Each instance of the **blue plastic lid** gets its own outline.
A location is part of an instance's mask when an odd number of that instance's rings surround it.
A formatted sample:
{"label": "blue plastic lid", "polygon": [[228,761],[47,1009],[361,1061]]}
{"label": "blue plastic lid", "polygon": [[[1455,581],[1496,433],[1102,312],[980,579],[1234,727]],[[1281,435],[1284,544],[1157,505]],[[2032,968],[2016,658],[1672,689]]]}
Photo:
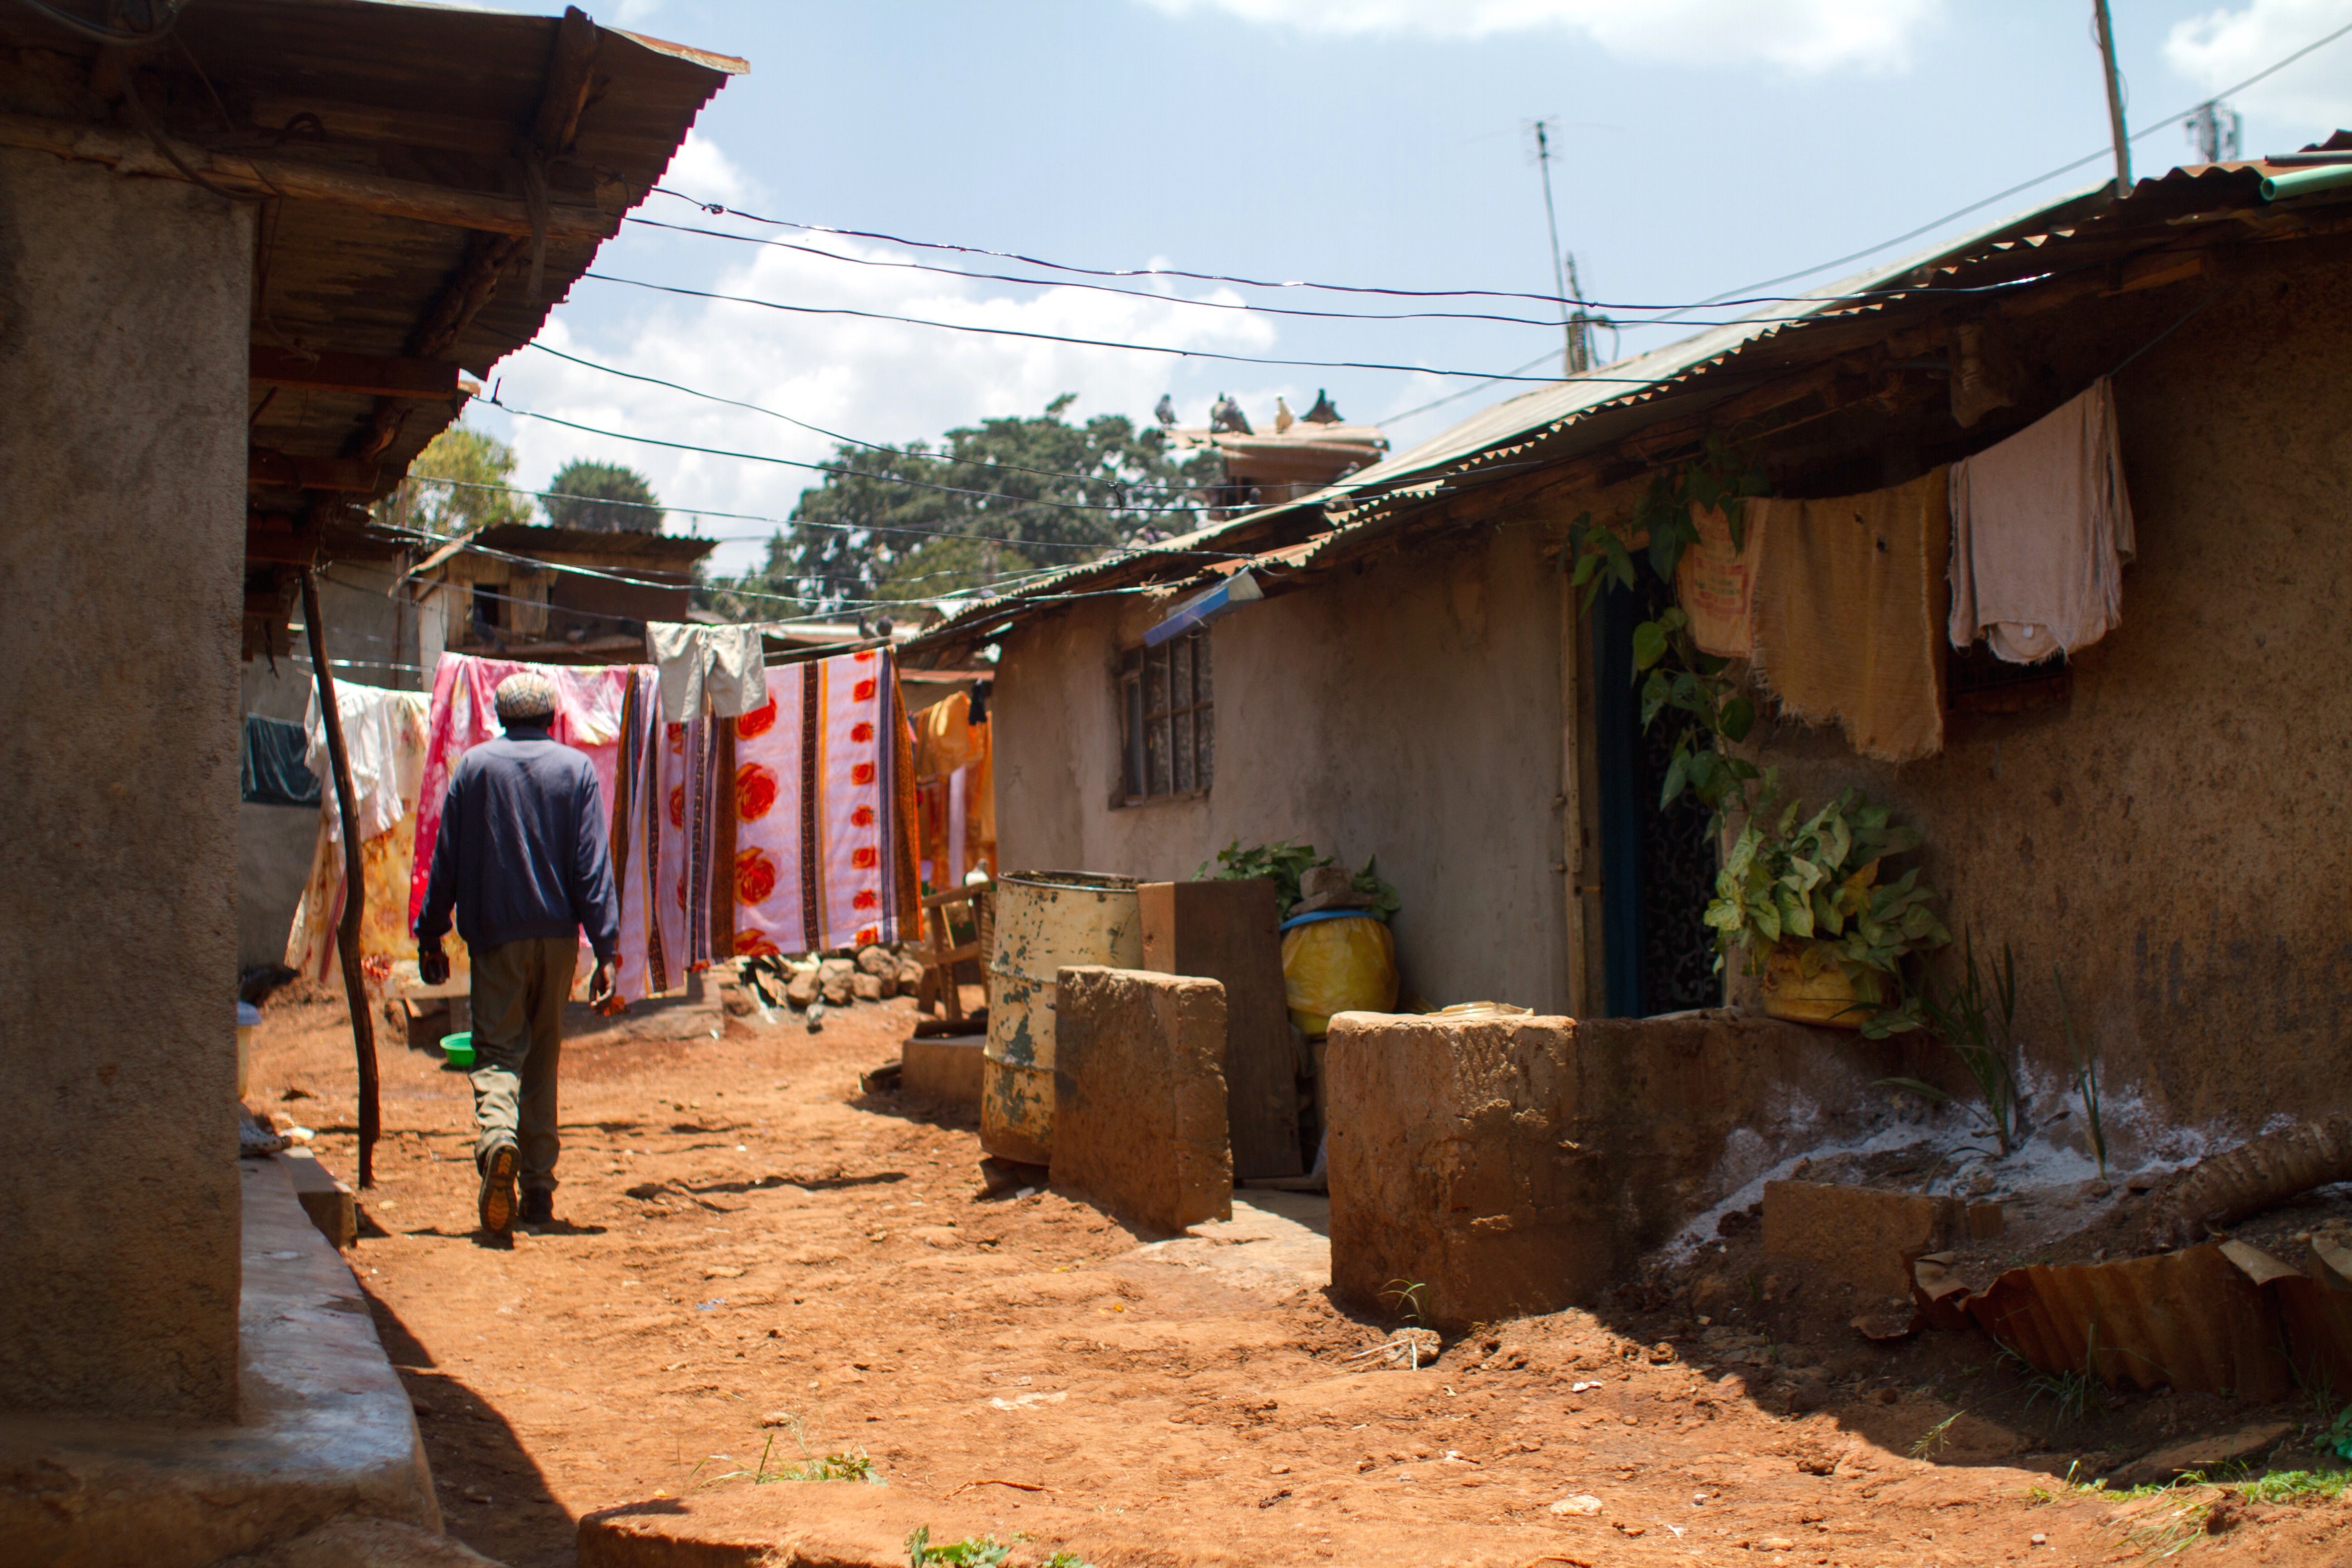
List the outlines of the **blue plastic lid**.
{"label": "blue plastic lid", "polygon": [[257,1026],[261,1020],[260,1009],[254,1005],[240,1001],[237,1005],[237,1025],[241,1027]]}
{"label": "blue plastic lid", "polygon": [[1324,921],[1345,919],[1366,919],[1382,921],[1385,918],[1371,909],[1353,908],[1349,909],[1329,909],[1294,916],[1279,924],[1277,931],[1286,931],[1295,927]]}

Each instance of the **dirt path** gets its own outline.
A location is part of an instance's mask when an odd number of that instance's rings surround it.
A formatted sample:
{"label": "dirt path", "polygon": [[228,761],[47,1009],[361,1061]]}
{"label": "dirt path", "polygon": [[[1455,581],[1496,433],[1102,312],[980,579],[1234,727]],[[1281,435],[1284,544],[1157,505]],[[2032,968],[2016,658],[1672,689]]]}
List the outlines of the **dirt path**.
{"label": "dirt path", "polygon": [[[2118,1503],[2005,1464],[1916,1461],[1906,1451],[1939,1421],[1965,1439],[1958,1406],[1894,1366],[1847,1371],[1827,1407],[1790,1417],[1750,1395],[1743,1370],[1685,1361],[1705,1352],[1578,1311],[1507,1325],[1448,1347],[1435,1367],[1407,1371],[1375,1352],[1390,1327],[1336,1310],[1319,1289],[1316,1206],[1276,1199],[1163,1246],[1052,1191],[982,1197],[971,1119],[858,1093],[856,1072],[894,1058],[908,1020],[900,1005],[836,1013],[823,1035],[730,1023],[719,1038],[569,1047],[559,1225],[498,1247],[477,1236],[467,1080],[393,1043],[383,1048],[385,1135],[353,1262],[415,1401],[453,1534],[516,1568],[572,1564],[583,1515],[647,1500],[735,1522],[841,1516],[897,1538],[917,1518],[940,1541],[982,1531],[1067,1549],[1101,1563],[1608,1563],[1723,1559],[1864,1564],[2131,1562],[2179,1540],[2229,1559],[2320,1568],[2352,1541],[2352,1501],[2320,1495],[2239,1511],[2227,1535],[2199,1535],[2210,1489]],[[337,1005],[274,1004],[257,1040],[252,1104],[320,1130],[317,1152],[347,1179],[353,1166],[348,1035]],[[764,1451],[766,1475],[831,1454],[865,1455],[887,1488],[752,1484]],[[1554,1510],[1576,1498],[1598,1500],[1594,1514]]]}

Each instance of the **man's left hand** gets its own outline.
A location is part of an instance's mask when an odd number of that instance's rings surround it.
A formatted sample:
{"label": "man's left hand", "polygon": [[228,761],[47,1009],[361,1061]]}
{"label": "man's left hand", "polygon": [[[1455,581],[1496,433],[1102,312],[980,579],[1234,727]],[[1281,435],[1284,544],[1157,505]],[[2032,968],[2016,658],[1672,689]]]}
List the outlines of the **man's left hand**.
{"label": "man's left hand", "polygon": [[612,959],[600,959],[591,978],[589,1002],[600,1011],[610,1013],[618,1011],[621,1005],[615,997],[615,963]]}

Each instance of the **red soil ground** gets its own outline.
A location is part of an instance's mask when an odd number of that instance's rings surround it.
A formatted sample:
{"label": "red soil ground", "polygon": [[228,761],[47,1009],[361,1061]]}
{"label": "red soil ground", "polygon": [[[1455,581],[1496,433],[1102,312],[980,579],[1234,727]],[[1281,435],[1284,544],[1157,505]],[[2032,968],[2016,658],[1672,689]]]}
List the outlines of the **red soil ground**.
{"label": "red soil ground", "polygon": [[[478,1234],[467,1079],[393,1039],[383,1046],[384,1133],[352,1263],[414,1397],[452,1533],[516,1568],[574,1563],[583,1518],[620,1507],[635,1523],[733,1539],[832,1530],[851,1546],[785,1562],[898,1562],[911,1521],[940,1541],[991,1532],[1031,1564],[1060,1547],[1097,1563],[1628,1563],[1695,1560],[1870,1564],[2138,1562],[2186,1542],[2186,1560],[2352,1566],[2352,1500],[2313,1488],[2272,1503],[2194,1487],[2125,1502],[2058,1482],[2082,1442],[1965,1342],[1875,1351],[1788,1299],[1749,1324],[1824,1366],[1799,1416],[1763,1369],[1720,1355],[1668,1316],[1573,1311],[1495,1326],[1447,1346],[1435,1366],[1410,1372],[1371,1354],[1393,1325],[1339,1307],[1296,1274],[1246,1265],[1272,1244],[1163,1252],[1087,1204],[1051,1191],[982,1196],[971,1117],[860,1092],[857,1071],[894,1058],[910,1023],[903,1003],[835,1013],[823,1035],[730,1021],[719,1038],[575,1045],[566,1052],[559,1224],[497,1245]],[[347,1181],[355,1167],[350,1038],[340,1005],[281,998],[264,1013],[249,1102],[320,1131],[314,1148]],[[754,1483],[824,1454],[866,1455],[884,1486]],[[2276,1410],[2196,1412],[2199,1420],[2296,1416]],[[2158,1436],[2183,1426],[2178,1405],[2151,1416]],[[1595,1515],[1553,1512],[1572,1497],[1598,1499]]]}

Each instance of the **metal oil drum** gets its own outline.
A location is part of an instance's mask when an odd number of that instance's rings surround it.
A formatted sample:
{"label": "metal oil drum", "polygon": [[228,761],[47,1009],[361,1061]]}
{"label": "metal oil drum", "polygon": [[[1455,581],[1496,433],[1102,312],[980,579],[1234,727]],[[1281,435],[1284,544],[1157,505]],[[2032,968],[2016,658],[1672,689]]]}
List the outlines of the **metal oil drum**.
{"label": "metal oil drum", "polygon": [[1079,872],[1026,871],[1000,876],[995,891],[995,943],[992,960],[988,1033],[983,1053],[981,1142],[986,1152],[1000,1158],[1037,1164],[1050,1163],[1055,1099],[1055,1006],[1057,970],[1067,965],[1099,965],[1133,969],[1142,964],[1141,926],[1138,884],[1134,879]]}

